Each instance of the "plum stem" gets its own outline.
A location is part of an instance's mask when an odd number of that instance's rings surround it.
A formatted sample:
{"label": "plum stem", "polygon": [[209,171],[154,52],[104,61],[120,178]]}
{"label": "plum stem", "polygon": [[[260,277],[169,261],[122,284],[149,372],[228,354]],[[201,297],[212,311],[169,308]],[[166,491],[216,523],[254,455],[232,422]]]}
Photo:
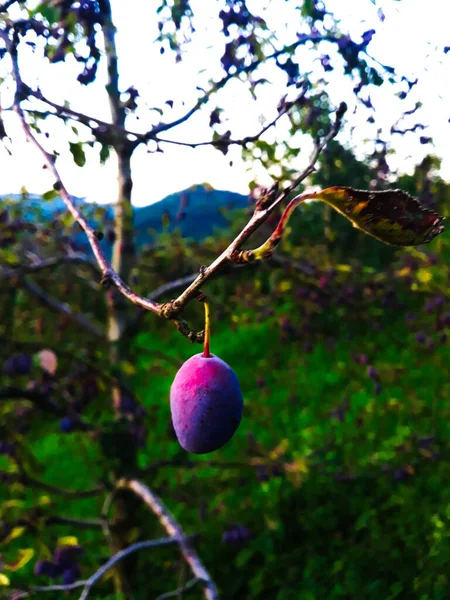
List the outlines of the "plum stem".
{"label": "plum stem", "polygon": [[210,350],[210,309],[208,301],[205,298],[204,302],[205,312],[205,319],[204,342],[204,347],[203,356],[207,358],[211,357]]}

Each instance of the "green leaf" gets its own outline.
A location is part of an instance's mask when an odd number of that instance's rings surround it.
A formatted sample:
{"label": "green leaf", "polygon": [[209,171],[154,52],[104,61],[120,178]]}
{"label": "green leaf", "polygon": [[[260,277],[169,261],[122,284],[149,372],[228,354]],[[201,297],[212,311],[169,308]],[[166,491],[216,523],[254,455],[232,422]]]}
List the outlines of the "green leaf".
{"label": "green leaf", "polygon": [[52,200],[58,197],[59,197],[59,193],[54,189],[50,189],[52,190],[49,190],[42,195],[42,199],[47,201]]}
{"label": "green leaf", "polygon": [[110,149],[108,145],[107,144],[103,144],[101,145],[100,154],[100,160],[101,164],[105,164],[110,155]]}
{"label": "green leaf", "polygon": [[240,551],[236,558],[236,566],[240,568],[246,565],[246,564],[254,555],[254,550],[250,548],[247,548]]}
{"label": "green leaf", "polygon": [[35,456],[31,448],[31,447],[23,437],[24,436],[16,436],[16,442],[20,442],[17,447],[17,455],[21,463],[25,469],[28,473],[37,474],[42,474],[43,470],[44,470],[42,465],[38,459]]}
{"label": "green leaf", "polygon": [[352,222],[353,226],[388,245],[403,246],[415,246],[429,242],[443,231],[444,227],[440,224],[444,218],[433,211],[422,206],[416,198],[401,190],[372,191],[356,190],[350,187],[331,187],[320,192],[320,198]]}
{"label": "green leaf", "polygon": [[84,151],[81,142],[74,143],[70,142],[69,144],[70,148],[70,152],[72,153],[74,161],[77,166],[82,167],[85,165],[86,159]]}
{"label": "green leaf", "polygon": [[57,22],[59,17],[59,12],[57,8],[50,6],[48,2],[43,2],[37,6],[35,10],[31,12],[33,16],[39,14],[43,16],[48,22],[48,23],[52,24]]}

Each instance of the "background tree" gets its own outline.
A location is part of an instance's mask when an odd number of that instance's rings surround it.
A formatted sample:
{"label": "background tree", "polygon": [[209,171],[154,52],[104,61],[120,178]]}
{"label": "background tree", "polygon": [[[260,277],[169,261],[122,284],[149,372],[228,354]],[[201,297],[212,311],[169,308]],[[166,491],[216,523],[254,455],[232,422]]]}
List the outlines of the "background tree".
{"label": "background tree", "polygon": [[[342,124],[346,107],[326,94],[327,75],[334,69],[333,56],[340,57],[342,75],[354,80],[354,96],[367,108],[366,88],[389,80],[404,87],[405,79],[368,56],[368,46],[375,31],[369,30],[356,42],[337,24],[324,5],[313,3],[292,4],[293,14],[302,16],[295,35],[288,40],[270,23],[264,10],[257,11],[244,1],[216,2],[216,20],[223,33],[219,75],[199,75],[196,100],[188,107],[174,107],[171,99],[151,110],[152,119],[143,119],[144,103],[139,90],[132,86],[122,90],[112,10],[109,2],[5,2],[1,7],[2,60],[8,73],[3,82],[2,99],[4,113],[13,108],[28,139],[35,144],[56,182],[44,197],[49,200],[61,193],[72,216],[58,216],[51,225],[24,222],[15,206],[8,206],[2,213],[2,278],[7,281],[3,337],[15,349],[5,369],[8,377],[27,377],[31,370],[30,351],[42,349],[42,342],[25,341],[28,333],[43,327],[38,317],[23,333],[22,341],[17,341],[15,315],[25,309],[23,290],[60,315],[45,334],[62,344],[57,359],[78,364],[66,377],[56,375],[55,354],[46,350],[35,356],[42,370],[39,379],[20,387],[6,385],[0,392],[6,401],[5,418],[14,425],[19,418],[14,400],[28,400],[19,410],[44,410],[60,417],[62,431],[86,431],[88,454],[95,443],[102,451],[87,458],[95,461],[93,488],[74,493],[34,478],[40,472],[22,430],[12,428],[3,450],[11,459],[3,475],[5,482],[70,498],[106,496],[101,519],[89,521],[45,515],[33,504],[34,513],[16,520],[6,519],[4,541],[44,528],[51,523],[103,529],[113,554],[152,533],[140,509],[141,500],[151,507],[170,536],[174,537],[195,577],[186,586],[201,583],[206,598],[217,596],[215,585],[186,537],[158,496],[136,478],[141,469],[148,474],[159,467],[140,464],[139,448],[144,442],[146,417],[127,378],[135,360],[129,349],[143,322],[143,309],[170,320],[190,341],[203,342],[203,332],[194,330],[184,319],[185,309],[220,268],[256,258],[269,258],[286,227],[287,219],[280,220],[283,200],[290,200],[306,180],[324,187],[349,183],[336,171],[337,159],[352,162],[352,181],[356,186],[386,189],[388,183],[382,176],[384,151],[375,150],[377,166],[363,166],[334,138]],[[144,270],[147,256],[136,256],[133,228],[132,191],[132,156],[142,145],[152,152],[163,151],[166,143],[195,147],[208,144],[226,155],[232,145],[242,147],[243,156],[273,173],[277,185],[260,192],[252,218],[217,260],[217,248],[201,250],[207,260],[200,262],[196,256],[182,256],[185,249],[173,239],[167,255],[169,282],[149,295],[150,280],[135,284],[134,276]],[[92,228],[66,189],[58,171],[58,156],[64,151],[48,132],[54,119],[64,122],[74,163],[84,165],[88,146],[99,149],[101,161],[115,152],[118,168],[118,189],[112,229],[105,230],[113,249],[110,263],[100,246],[105,227]],[[29,50],[45,66],[75,60],[80,66],[77,78],[81,86],[95,85],[101,69],[106,65],[106,92],[112,117],[107,121],[72,109],[69,102],[56,103],[37,82],[28,82],[24,73]],[[234,81],[246,87],[255,98],[268,82],[265,73],[271,64],[283,75],[285,86],[259,131],[242,136],[227,129],[226,108],[220,104],[220,92]],[[162,54],[171,51],[181,64],[196,33],[196,8],[193,3],[179,1],[159,5],[155,11]],[[73,538],[63,538],[51,559],[38,562],[36,574],[62,577],[61,584],[69,588],[79,576],[79,549]],[[110,566],[114,567],[116,591],[130,598],[136,581],[145,581],[132,554],[128,560],[115,560]],[[180,141],[168,136],[189,119],[198,117],[210,121],[211,140]],[[73,216],[87,235],[96,261],[78,252],[71,236]],[[296,164],[298,138],[310,137],[311,158],[302,171]],[[76,269],[77,281],[65,281],[66,289],[59,291],[59,271],[50,277],[47,273],[65,264]],[[427,241],[427,233],[439,234],[437,215],[418,229],[413,244]],[[323,74],[303,70],[297,53],[307,48],[310,63],[318,59]],[[87,333],[97,346],[81,356],[76,347]],[[35,550],[21,553],[16,565],[9,563],[10,570],[20,569],[35,554]],[[281,125],[288,129],[288,137],[268,141],[267,135]],[[83,583],[85,597],[104,573],[102,569]],[[105,397],[111,392],[115,419],[104,418]],[[258,235],[253,256],[241,246],[258,229]],[[169,281],[175,259],[185,262],[186,273],[174,272],[175,281]],[[92,286],[105,303],[93,303],[85,291]],[[191,266],[212,263],[193,278]],[[312,173],[320,153],[325,148],[319,173]],[[175,541],[163,538],[154,543],[160,547]],[[235,539],[249,535],[242,529],[233,532]],[[137,124],[137,118],[153,124],[148,128]],[[114,518],[109,520],[109,507],[114,506]],[[100,425],[92,425],[101,412]],[[92,216],[100,222],[101,210]],[[36,585],[25,593],[40,591]],[[69,331],[72,343],[64,343]],[[82,327],[83,334],[71,333]],[[54,288],[63,296],[55,298]],[[252,468],[265,466],[257,461]],[[409,91],[414,84],[406,80]],[[168,301],[158,304],[160,296]]]}

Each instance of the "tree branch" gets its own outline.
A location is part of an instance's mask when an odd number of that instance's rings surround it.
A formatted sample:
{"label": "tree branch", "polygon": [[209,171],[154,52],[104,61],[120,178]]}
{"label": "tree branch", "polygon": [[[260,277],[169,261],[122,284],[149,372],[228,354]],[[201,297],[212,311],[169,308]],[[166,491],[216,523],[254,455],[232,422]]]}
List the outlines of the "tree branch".
{"label": "tree branch", "polygon": [[[56,113],[43,113],[47,115],[58,117],[65,116],[77,121],[86,126],[90,129],[96,138],[96,130],[103,137],[110,136],[112,142],[114,135],[120,135],[124,140],[131,136],[135,136],[137,140],[140,134],[127,130],[119,125],[110,123],[74,110],[65,105],[61,105],[49,99],[42,94],[41,90],[29,90],[29,95],[50,106],[56,110]],[[98,127],[92,127],[94,122]],[[37,112],[35,111],[27,110],[26,112]]]}
{"label": "tree branch", "polygon": [[46,526],[57,525],[70,525],[82,529],[102,528],[104,525],[103,519],[78,519],[55,515],[48,517],[45,521]]}
{"label": "tree branch", "polygon": [[154,512],[163,528],[178,541],[182,555],[189,566],[194,576],[202,581],[204,588],[204,595],[207,600],[218,600],[219,596],[214,582],[178,523],[159,497],[154,494],[147,486],[136,480],[128,480],[122,479],[117,484],[117,489],[127,489],[131,490],[138,495],[147,506]]}
{"label": "tree branch", "polygon": [[[205,92],[203,96],[199,98],[195,105],[182,116],[169,123],[161,123],[155,126],[145,134],[145,140],[148,141],[155,138],[159,133],[172,129],[185,122],[197,112],[203,105],[207,103],[212,95],[221,89],[231,80],[236,78],[245,73],[247,74],[253,72],[260,66],[262,61],[260,59],[256,59],[248,65],[237,68],[234,73],[228,73],[211,88]],[[335,36],[325,36],[318,34],[309,35],[303,34],[298,37],[297,41],[280,49],[275,51],[266,57],[266,62],[275,59],[284,54],[294,52],[299,46],[304,44],[309,41],[318,42],[322,41],[337,42],[339,38]]]}
{"label": "tree branch", "polygon": [[[28,88],[28,94],[54,108],[58,112],[52,113],[55,117],[66,115],[89,127],[95,137],[95,130],[92,126],[91,122],[95,122],[103,135],[113,134],[121,136],[122,140],[134,138],[134,145],[141,143],[147,143],[152,140],[168,143],[176,143],[193,147],[205,145],[214,145],[214,142],[204,142],[196,144],[189,144],[158,138],[158,134],[172,129],[190,119],[201,107],[207,103],[212,95],[224,87],[230,80],[238,78],[242,74],[249,74],[256,70],[262,62],[259,58],[247,65],[240,66],[234,73],[228,73],[201,96],[193,106],[182,116],[170,122],[157,124],[145,133],[131,131],[119,125],[108,123],[99,119],[74,110],[66,106],[58,104],[44,96],[40,90],[35,91]],[[268,55],[266,61],[275,60],[284,54],[293,52],[300,46],[310,41],[317,43],[324,41],[337,43],[340,39],[335,36],[325,36],[318,34],[307,35],[303,34],[294,42]],[[256,135],[248,137],[247,142],[257,139]],[[229,143],[242,144],[242,141],[230,141]],[[263,135],[265,129],[259,135]]]}
{"label": "tree branch", "polygon": [[48,592],[57,591],[66,592],[81,588],[84,588],[79,600],[86,600],[93,585],[99,581],[113,566],[124,558],[132,553],[142,549],[159,547],[184,542],[188,538],[170,537],[138,542],[118,552],[112,557],[90,577],[86,580],[82,580],[66,585],[32,586],[26,594],[29,596],[36,592]]}
{"label": "tree branch", "polygon": [[43,490],[53,494],[60,495],[69,498],[88,498],[102,494],[105,489],[102,485],[88,490],[75,491],[62,489],[33,478],[23,472],[19,473],[13,473],[2,471],[0,473],[0,480],[1,480],[9,484],[14,483],[19,483],[23,485],[27,485],[34,488]]}
{"label": "tree branch", "polygon": [[[200,293],[200,287],[216,274],[224,264],[235,260],[243,243],[265,222],[268,217],[313,170],[320,152],[338,132],[347,106],[343,102],[336,113],[336,120],[329,133],[321,141],[316,143],[309,165],[290,185],[280,192],[277,185],[273,186],[257,204],[254,214],[241,232],[222,254],[208,267],[202,268],[201,273],[176,300],[161,305],[149,298],[138,296],[123,280],[107,261],[100,247],[94,232],[75,204],[72,197],[65,187],[56,168],[54,155],[45,150],[33,133],[25,118],[21,103],[21,92],[24,87],[19,71],[17,49],[6,34],[0,31],[0,36],[5,42],[13,64],[13,74],[17,87],[14,103],[14,109],[19,118],[27,139],[33,143],[43,155],[46,163],[56,180],[55,189],[59,190],[68,209],[85,232],[103,276],[102,283],[107,286],[114,285],[122,295],[139,307],[152,312],[161,317],[172,320],[180,332],[192,341],[203,342],[203,332],[193,332],[186,323],[177,317],[185,306]],[[153,136],[174,126],[187,119],[190,111],[183,118],[168,124],[161,124],[152,130]],[[274,58],[307,41],[308,36],[302,36],[296,43],[272,54],[269,58]],[[220,85],[224,85],[232,76],[227,74]],[[310,36],[316,41],[320,41],[323,37]],[[251,70],[253,63],[241,71]]]}
{"label": "tree branch", "polygon": [[55,258],[44,259],[31,264],[23,265],[19,265],[13,268],[0,267],[0,280],[15,277],[19,275],[32,274],[47,269],[55,268],[59,266],[68,264],[85,265],[89,267],[97,276],[100,272],[98,266],[85,256],[79,255],[73,256],[66,256]]}
{"label": "tree branch", "polygon": [[[228,247],[209,267],[205,267],[190,286],[175,300],[165,305],[163,312],[168,319],[179,313],[191,299],[197,295],[201,287],[227,262],[235,262],[239,255],[239,251],[244,242],[265,222],[268,217],[290,194],[305,179],[314,171],[314,166],[322,150],[337,134],[341,126],[343,117],[347,108],[346,103],[342,103],[336,113],[335,121],[329,132],[320,142],[316,142],[314,151],[306,168],[300,173],[296,179],[283,190],[279,192],[277,183],[258,201],[253,215],[245,227]],[[308,196],[313,197],[318,194],[313,193]]]}
{"label": "tree branch", "polygon": [[221,149],[233,145],[238,145],[245,148],[249,143],[257,141],[260,137],[277,123],[279,119],[290,111],[292,107],[301,101],[304,97],[307,91],[307,87],[304,85],[301,92],[295,100],[288,103],[287,101],[276,117],[261,129],[260,131],[253,135],[247,136],[241,139],[233,139],[223,136],[218,139],[209,141],[192,143],[184,142],[157,137],[153,139],[157,142],[173,144],[193,148],[210,145]]}
{"label": "tree branch", "polygon": [[194,587],[198,583],[203,581],[197,577],[190,580],[183,585],[172,591],[161,594],[155,600],[167,600],[171,598],[181,598],[183,593],[184,592],[188,591]]}
{"label": "tree branch", "polygon": [[1,5],[0,6],[0,13],[8,12],[6,11],[14,4],[19,0],[7,0],[9,1],[5,2]]}
{"label": "tree branch", "polygon": [[39,285],[34,282],[32,282],[25,277],[21,277],[20,280],[23,287],[30,293],[38,298],[46,306],[52,310],[63,314],[88,331],[95,336],[103,338],[105,337],[105,332],[82,314],[75,313],[69,304],[60,301],[46,293]]}

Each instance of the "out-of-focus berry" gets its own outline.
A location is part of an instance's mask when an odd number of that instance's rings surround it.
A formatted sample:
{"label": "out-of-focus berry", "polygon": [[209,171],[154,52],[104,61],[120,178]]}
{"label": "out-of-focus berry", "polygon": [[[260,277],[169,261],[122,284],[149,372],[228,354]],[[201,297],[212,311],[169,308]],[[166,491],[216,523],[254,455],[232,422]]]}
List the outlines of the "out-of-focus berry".
{"label": "out-of-focus berry", "polygon": [[416,332],[415,338],[416,342],[421,343],[421,344],[426,342],[426,337],[424,333],[422,332],[418,332],[417,334]]}
{"label": "out-of-focus berry", "polygon": [[34,575],[41,575],[53,578],[57,577],[58,573],[57,574],[57,569],[53,563],[49,561],[45,560],[38,560],[35,565],[34,570]]}
{"label": "out-of-focus berry", "polygon": [[75,424],[72,418],[69,417],[65,417],[61,419],[60,424],[60,428],[62,432],[67,433],[68,433],[72,432],[75,428]]}

